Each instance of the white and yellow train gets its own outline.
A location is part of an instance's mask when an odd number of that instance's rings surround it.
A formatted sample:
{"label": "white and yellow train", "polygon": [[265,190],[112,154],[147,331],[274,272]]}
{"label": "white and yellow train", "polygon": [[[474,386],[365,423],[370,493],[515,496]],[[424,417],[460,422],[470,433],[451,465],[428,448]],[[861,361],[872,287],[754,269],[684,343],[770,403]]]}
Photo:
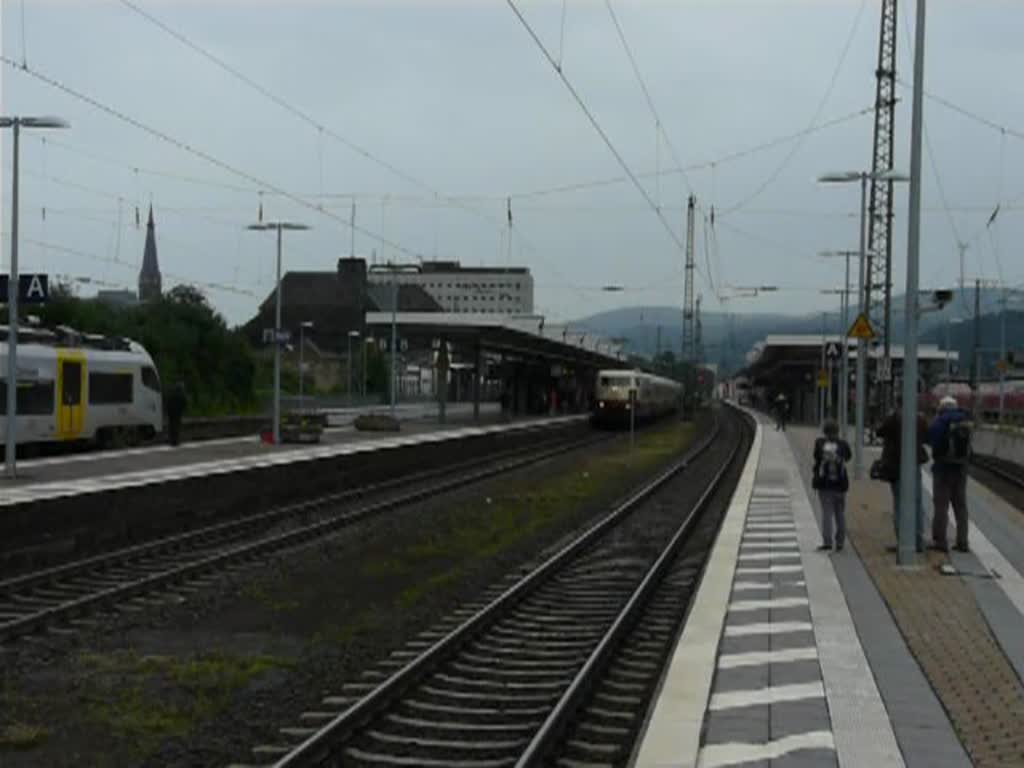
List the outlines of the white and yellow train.
{"label": "white and yellow train", "polygon": [[[602,425],[624,425],[629,423],[631,410],[635,407],[635,422],[640,423],[652,420],[676,411],[680,407],[683,394],[683,386],[677,381],[636,370],[601,370],[597,374],[593,412],[593,422]],[[630,401],[630,390],[635,390],[634,401]]]}
{"label": "white and yellow train", "polygon": [[[19,446],[84,441],[106,445],[116,442],[136,443],[153,438],[162,428],[163,413],[160,377],[149,353],[136,341],[76,333],[66,327],[55,331],[32,329],[20,331],[17,352],[17,422],[16,441]],[[6,413],[8,354],[6,329],[0,329],[0,445],[6,440],[7,420]]]}

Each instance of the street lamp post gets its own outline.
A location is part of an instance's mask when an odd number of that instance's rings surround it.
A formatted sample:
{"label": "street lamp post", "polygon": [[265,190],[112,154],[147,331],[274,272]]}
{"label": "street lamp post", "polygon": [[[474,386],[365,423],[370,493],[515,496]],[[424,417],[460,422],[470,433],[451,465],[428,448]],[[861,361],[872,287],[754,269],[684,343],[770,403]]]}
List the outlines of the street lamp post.
{"label": "street lamp post", "polygon": [[839,416],[841,435],[846,440],[849,416],[848,412],[849,390],[848,353],[848,339],[846,335],[849,327],[850,261],[852,256],[859,255],[859,251],[844,250],[846,251],[825,251],[818,254],[823,257],[842,257],[845,261],[845,276],[844,287],[841,294],[840,345],[842,350]]}
{"label": "street lamp post", "polygon": [[905,566],[913,564],[916,550],[916,517],[920,484],[917,451],[912,448],[917,445],[918,392],[918,310],[922,151],[924,69],[926,0],[917,0],[915,30],[911,141],[911,179],[909,192],[908,239],[905,304],[905,338],[904,345],[901,450],[898,541],[898,562]]}
{"label": "street lamp post", "polygon": [[279,221],[275,222],[263,222],[250,225],[246,228],[253,231],[277,231],[277,246],[275,296],[274,358],[273,426],[273,441],[276,446],[280,443],[281,403],[281,347],[282,343],[281,328],[282,300],[281,296],[282,236],[283,231],[300,231],[310,229],[307,225],[292,222]]}
{"label": "street lamp post", "polygon": [[366,337],[362,346],[362,396],[365,402],[367,394],[368,371],[367,368],[367,347],[374,342],[371,337]]}
{"label": "street lamp post", "polygon": [[305,369],[304,364],[304,332],[307,328],[311,329],[314,325],[312,321],[304,321],[300,323],[300,337],[299,346],[300,350],[299,373],[299,406],[300,412],[304,411],[304,373]]}
{"label": "street lamp post", "polygon": [[[858,271],[859,315],[865,315],[868,309],[865,280],[867,198],[867,184],[869,180],[907,181],[907,176],[893,171],[885,171],[877,173],[859,172],[855,171],[823,174],[817,179],[821,183],[846,183],[859,182],[861,189],[859,232],[859,267]],[[854,451],[854,475],[856,479],[863,479],[863,455],[866,385],[867,344],[865,339],[859,337],[856,370],[855,398],[855,409],[856,429]]]}
{"label": "street lamp post", "polygon": [[348,393],[348,404],[351,409],[353,405],[352,390],[352,342],[354,338],[360,338],[360,332],[356,330],[350,330],[347,335],[348,339],[347,371],[348,375],[347,391]]}
{"label": "street lamp post", "polygon": [[11,127],[13,132],[12,174],[11,240],[9,278],[8,283],[8,314],[6,412],[5,469],[8,479],[16,479],[17,399],[17,369],[18,303],[19,279],[18,266],[19,202],[19,147],[20,131],[22,127],[33,129],[50,129],[69,128],[69,123],[61,118],[51,117],[0,117],[0,128]]}

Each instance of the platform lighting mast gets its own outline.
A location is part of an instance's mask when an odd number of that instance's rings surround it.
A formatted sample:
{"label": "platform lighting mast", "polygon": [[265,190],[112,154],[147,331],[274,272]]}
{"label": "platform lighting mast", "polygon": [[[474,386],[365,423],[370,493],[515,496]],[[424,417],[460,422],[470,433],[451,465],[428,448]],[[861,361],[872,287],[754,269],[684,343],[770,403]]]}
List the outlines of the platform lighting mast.
{"label": "platform lighting mast", "polygon": [[[876,72],[876,93],[872,164],[872,175],[869,203],[867,258],[864,305],[876,331],[881,338],[886,370],[891,370],[891,316],[893,180],[877,178],[880,174],[893,169],[895,132],[897,32],[897,0],[882,0],[878,61]],[[887,384],[882,390],[882,408],[888,409],[890,389]]]}
{"label": "platform lighting mast", "polygon": [[695,271],[694,245],[695,209],[695,198],[692,194],[688,200],[687,217],[683,320],[682,342],[681,357],[683,361],[696,362],[695,337],[694,275]]}
{"label": "platform lighting mast", "polygon": [[701,308],[702,296],[698,295],[696,299],[695,316],[694,346],[695,352],[694,361],[695,365],[700,363],[704,359],[703,339],[701,315]]}

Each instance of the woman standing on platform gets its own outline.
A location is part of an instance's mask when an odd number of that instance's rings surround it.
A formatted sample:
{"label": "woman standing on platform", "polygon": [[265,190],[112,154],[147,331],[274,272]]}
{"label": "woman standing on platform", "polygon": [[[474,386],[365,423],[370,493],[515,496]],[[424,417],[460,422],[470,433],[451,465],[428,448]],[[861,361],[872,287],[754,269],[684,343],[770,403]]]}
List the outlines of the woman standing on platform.
{"label": "woman standing on platform", "polygon": [[[899,538],[900,481],[902,422],[902,409],[898,407],[876,428],[875,433],[883,442],[881,459],[872,468],[872,477],[890,483],[893,500],[893,522],[897,543]],[[915,518],[915,537],[917,552],[924,552],[924,511],[921,490],[920,470],[915,478],[916,513]],[[922,465],[928,461],[928,455],[924,447],[927,440],[928,425],[922,414],[917,414],[916,442],[917,464]],[[898,544],[887,548],[891,552],[898,551]]]}

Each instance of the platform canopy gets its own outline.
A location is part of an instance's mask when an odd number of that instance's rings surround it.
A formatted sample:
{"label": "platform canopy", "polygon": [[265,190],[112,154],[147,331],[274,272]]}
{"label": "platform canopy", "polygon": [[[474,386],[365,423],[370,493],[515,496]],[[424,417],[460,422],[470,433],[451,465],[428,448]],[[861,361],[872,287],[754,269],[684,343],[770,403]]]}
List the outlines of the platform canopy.
{"label": "platform canopy", "polygon": [[[768,335],[763,341],[756,343],[747,356],[747,366],[742,373],[756,385],[788,378],[820,367],[823,344],[841,346],[843,338],[839,335],[801,334],[797,335]],[[958,362],[958,354],[954,351],[947,351],[934,344],[918,344],[918,360],[926,364],[946,363],[947,355],[951,363]],[[892,345],[890,356],[897,368],[901,367],[904,354],[903,345]],[[869,362],[882,356],[881,345],[869,345]],[[848,354],[851,361],[857,357],[857,343],[851,339],[848,348]]]}
{"label": "platform canopy", "polygon": [[[497,353],[549,363],[580,364],[594,368],[620,368],[626,366],[626,356],[620,343],[584,329],[576,329],[563,325],[548,325],[540,315],[516,316],[481,314],[428,312],[400,312],[393,316],[399,338],[409,340],[410,346],[426,347],[442,337],[455,345],[473,348],[478,344],[483,352]],[[367,312],[365,320],[367,333],[386,339],[391,331],[393,317],[391,312]]]}

